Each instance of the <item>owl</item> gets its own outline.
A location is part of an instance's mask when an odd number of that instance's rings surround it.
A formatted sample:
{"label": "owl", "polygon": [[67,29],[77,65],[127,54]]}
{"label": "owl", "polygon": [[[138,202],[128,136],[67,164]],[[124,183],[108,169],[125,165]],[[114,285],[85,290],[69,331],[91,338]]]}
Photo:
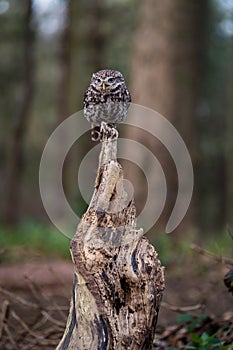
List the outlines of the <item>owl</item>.
{"label": "owl", "polygon": [[103,122],[107,124],[111,128],[115,129],[115,125],[125,120],[131,100],[130,94],[125,84],[123,75],[119,71],[109,70],[100,70],[92,75],[90,84],[84,96],[84,115],[91,124],[92,128],[92,140],[99,140],[101,127]]}

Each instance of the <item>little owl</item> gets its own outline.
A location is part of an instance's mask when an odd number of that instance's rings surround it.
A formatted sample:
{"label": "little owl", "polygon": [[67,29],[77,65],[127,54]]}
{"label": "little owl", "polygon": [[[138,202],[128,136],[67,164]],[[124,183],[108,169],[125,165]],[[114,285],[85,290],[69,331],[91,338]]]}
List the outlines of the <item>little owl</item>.
{"label": "little owl", "polygon": [[123,75],[119,71],[109,70],[100,70],[92,75],[92,78],[89,86],[84,96],[84,114],[86,118],[91,124],[93,129],[92,132],[92,140],[98,140],[100,137],[102,124],[108,127],[106,130],[110,131],[111,138],[117,137],[117,132],[114,124],[122,122],[126,118],[131,99],[130,94],[126,87]]}

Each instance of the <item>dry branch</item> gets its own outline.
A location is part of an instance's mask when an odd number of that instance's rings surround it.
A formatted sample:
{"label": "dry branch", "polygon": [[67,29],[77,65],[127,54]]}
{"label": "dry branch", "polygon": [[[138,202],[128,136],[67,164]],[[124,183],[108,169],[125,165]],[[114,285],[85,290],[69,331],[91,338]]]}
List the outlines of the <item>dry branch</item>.
{"label": "dry branch", "polygon": [[87,212],[83,216],[76,233],[71,242],[71,253],[75,267],[74,279],[70,310],[64,334],[56,350],[74,349],[85,350],[121,350],[125,349],[142,350],[151,350],[164,284],[163,268],[157,257],[157,253],[144,236],[142,229],[136,230],[136,212],[133,202],[127,203],[127,196],[123,186],[123,171],[117,160],[117,140],[102,140],[102,147],[99,162],[99,167],[93,196]]}
{"label": "dry branch", "polygon": [[168,310],[175,311],[173,312],[185,313],[202,309],[204,308],[204,305],[199,303],[195,305],[185,306],[178,306],[172,305],[166,302],[162,302],[161,305],[163,307],[167,309]]}
{"label": "dry branch", "polygon": [[195,244],[192,244],[191,246],[191,250],[192,249],[198,253],[211,259],[217,262],[227,265],[233,266],[233,259],[221,256],[219,256],[208,251]]}

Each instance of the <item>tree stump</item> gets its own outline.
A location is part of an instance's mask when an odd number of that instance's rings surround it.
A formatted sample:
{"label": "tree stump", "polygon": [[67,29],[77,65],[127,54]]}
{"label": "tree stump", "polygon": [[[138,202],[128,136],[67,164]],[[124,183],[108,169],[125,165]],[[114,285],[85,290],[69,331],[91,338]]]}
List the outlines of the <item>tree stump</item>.
{"label": "tree stump", "polygon": [[111,141],[103,137],[94,193],[88,209],[84,215],[71,242],[71,253],[74,265],[74,278],[70,309],[64,334],[56,350],[121,350],[126,349],[139,350],[150,350],[152,346],[158,314],[164,286],[164,279],[163,268],[153,247],[143,235],[143,229],[136,229],[136,211],[133,201],[127,202],[127,196],[123,184],[123,171],[117,160],[117,139]]}

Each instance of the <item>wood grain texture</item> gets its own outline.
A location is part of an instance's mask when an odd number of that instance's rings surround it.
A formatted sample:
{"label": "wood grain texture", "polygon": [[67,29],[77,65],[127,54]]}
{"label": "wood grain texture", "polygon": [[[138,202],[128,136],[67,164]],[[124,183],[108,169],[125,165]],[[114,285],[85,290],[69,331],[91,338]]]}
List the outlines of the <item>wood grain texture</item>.
{"label": "wood grain texture", "polygon": [[76,233],[71,242],[71,253],[75,268],[75,274],[70,309],[65,332],[56,350],[76,349],[83,350],[113,350],[134,349],[147,350],[151,349],[164,285],[164,279],[163,268],[153,247],[143,235],[143,229],[136,229],[136,210],[133,202],[127,203],[127,195],[124,190],[123,183],[123,171],[116,158],[117,140],[109,141],[103,140],[96,183],[96,187],[91,202],[87,211],[83,216]]}

